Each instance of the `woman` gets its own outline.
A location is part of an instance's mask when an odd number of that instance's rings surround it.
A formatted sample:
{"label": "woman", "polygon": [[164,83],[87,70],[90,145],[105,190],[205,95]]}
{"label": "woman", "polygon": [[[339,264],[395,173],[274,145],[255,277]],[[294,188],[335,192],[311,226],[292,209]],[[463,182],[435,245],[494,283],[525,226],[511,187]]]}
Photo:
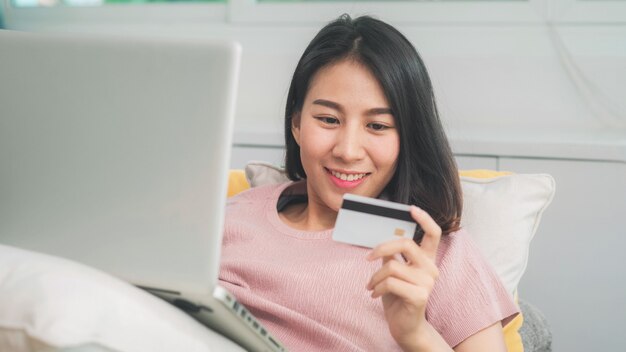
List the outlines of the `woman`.
{"label": "woman", "polygon": [[[352,18],[344,15],[321,30],[308,46],[297,65],[290,87],[285,114],[286,170],[292,182],[255,188],[231,199],[227,208],[220,281],[292,351],[359,351],[505,351],[501,325],[514,317],[518,310],[497,277],[463,230],[459,229],[462,201],[458,172],[437,113],[431,83],[423,63],[409,41],[390,25],[369,17]],[[377,197],[412,205],[411,215],[424,231],[414,240],[389,241],[371,250],[331,241],[332,231],[344,192]]]}

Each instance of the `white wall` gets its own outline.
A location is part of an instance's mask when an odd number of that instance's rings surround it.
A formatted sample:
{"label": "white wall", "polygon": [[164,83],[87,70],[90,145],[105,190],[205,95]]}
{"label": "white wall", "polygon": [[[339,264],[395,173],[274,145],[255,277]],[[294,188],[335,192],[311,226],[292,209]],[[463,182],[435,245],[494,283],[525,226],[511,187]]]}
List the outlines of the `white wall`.
{"label": "white wall", "polygon": [[[605,14],[605,21],[586,8],[588,1],[558,0],[533,0],[526,2],[495,1],[492,5],[481,3],[483,14],[466,10],[467,4],[434,4],[435,8],[412,8],[415,15],[394,13],[392,6],[371,7],[383,13],[406,34],[423,56],[432,76],[444,120],[452,136],[458,139],[492,141],[533,139],[533,143],[552,144],[556,139],[570,147],[596,142],[624,147],[626,132],[626,92],[622,84],[626,81],[626,3],[611,14]],[[244,5],[250,1],[233,0],[234,6],[182,7],[153,7],[121,6],[103,9],[5,9],[7,27],[34,31],[75,31],[104,33],[232,38],[241,41],[244,49],[241,80],[236,120],[237,142],[249,143],[249,138],[260,138],[270,143],[281,140],[267,135],[281,133],[282,111],[289,79],[298,57],[308,42],[324,22],[356,6],[348,5],[313,7],[310,15],[296,7],[281,7],[273,15],[263,6]],[[610,151],[609,159],[626,160],[626,152]],[[592,10],[620,2],[598,0]],[[585,155],[589,158],[607,158],[605,150],[598,150],[597,155]],[[580,16],[581,9],[590,13],[588,19],[568,20]],[[459,152],[485,153],[459,146]],[[429,14],[437,20],[427,21],[422,13]],[[303,19],[299,21],[289,20],[289,16]],[[556,155],[576,158],[581,155]]]}

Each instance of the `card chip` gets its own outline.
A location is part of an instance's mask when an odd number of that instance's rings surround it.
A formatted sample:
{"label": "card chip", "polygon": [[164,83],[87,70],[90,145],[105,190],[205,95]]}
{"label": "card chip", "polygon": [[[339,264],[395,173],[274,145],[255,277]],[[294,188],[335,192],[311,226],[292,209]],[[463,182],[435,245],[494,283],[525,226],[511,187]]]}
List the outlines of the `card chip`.
{"label": "card chip", "polygon": [[394,232],[394,235],[398,236],[403,237],[405,233],[405,230],[400,228],[396,228]]}

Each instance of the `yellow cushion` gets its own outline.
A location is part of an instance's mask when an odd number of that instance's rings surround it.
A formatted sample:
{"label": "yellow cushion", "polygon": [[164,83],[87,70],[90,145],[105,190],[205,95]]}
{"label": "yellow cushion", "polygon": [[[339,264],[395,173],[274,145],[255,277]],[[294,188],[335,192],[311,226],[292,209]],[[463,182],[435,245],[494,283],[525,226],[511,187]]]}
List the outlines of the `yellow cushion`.
{"label": "yellow cushion", "polygon": [[231,170],[229,173],[228,186],[227,197],[231,197],[251,187],[246,179],[245,174],[243,170]]}
{"label": "yellow cushion", "polygon": [[[521,313],[503,327],[504,337],[508,352],[523,352],[524,350],[519,330],[523,323],[523,317]],[[229,197],[233,196],[251,187],[250,186],[246,179],[245,174],[243,170],[231,170],[229,175],[228,192]],[[510,175],[511,172],[480,169],[476,170],[460,170],[460,176],[479,178],[489,178]]]}
{"label": "yellow cushion", "polygon": [[505,171],[499,171],[483,169],[476,169],[472,170],[460,170],[459,172],[460,176],[478,178],[490,178],[504,176],[512,174],[511,172]]}
{"label": "yellow cushion", "polygon": [[[506,346],[508,352],[523,352],[524,348],[519,330],[523,324],[523,316],[521,312],[506,325],[503,328],[503,332]],[[516,304],[518,304],[518,298],[516,292],[515,299]]]}

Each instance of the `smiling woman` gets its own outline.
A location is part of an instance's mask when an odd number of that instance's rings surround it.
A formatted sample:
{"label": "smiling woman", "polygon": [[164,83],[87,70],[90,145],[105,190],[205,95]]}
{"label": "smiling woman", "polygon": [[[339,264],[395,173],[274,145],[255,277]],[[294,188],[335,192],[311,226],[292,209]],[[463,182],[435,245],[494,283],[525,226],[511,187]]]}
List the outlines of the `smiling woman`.
{"label": "smiling woman", "polygon": [[[370,175],[368,179],[350,192],[377,197],[384,191],[386,197],[393,201],[420,206],[436,219],[445,234],[458,230],[462,208],[462,202],[457,169],[437,111],[431,82],[423,62],[410,42],[394,28],[385,23],[363,18],[354,22],[354,30],[344,22],[338,21],[324,28],[313,40],[298,63],[289,92],[285,114],[286,166],[289,177],[294,181],[306,178],[309,172],[317,172],[309,156],[302,152],[303,146],[296,141],[300,119],[305,127],[310,117],[322,118],[330,128],[328,117],[336,120],[337,125],[333,130],[335,161],[324,160],[322,167],[328,169],[343,169],[349,172],[369,172],[377,170],[352,170],[346,166],[376,168],[380,161],[389,158],[394,163]],[[315,201],[319,196],[337,212],[343,192],[327,193],[320,184],[313,185],[309,176],[308,187],[317,192],[311,195]],[[325,139],[309,143],[313,136],[302,142],[318,145],[329,138],[330,133],[321,133]],[[347,161],[340,153],[363,153],[349,156]],[[317,174],[314,180],[323,180]]]}
{"label": "smiling woman", "polygon": [[[429,77],[421,59],[409,41],[392,26],[370,17],[351,18],[345,15],[323,27],[306,48],[294,72],[285,110],[286,170],[291,181],[254,188],[229,199],[225,224],[220,281],[291,350],[388,351],[506,351],[501,326],[516,316],[518,310],[494,270],[488,264],[465,231],[459,229],[462,200],[458,172],[439,118]],[[382,243],[372,250],[333,241],[332,233],[345,192],[412,205],[410,216],[424,230],[420,243],[409,238]]]}
{"label": "smiling woman", "polygon": [[399,150],[399,135],[385,95],[377,80],[367,67],[352,59],[346,59],[317,71],[312,80],[302,110],[292,121],[292,130],[293,136],[301,151],[300,158],[305,173],[308,177],[307,192],[310,200],[308,212],[330,220],[324,222],[332,224],[341,204],[343,194],[349,192],[371,197],[377,197],[387,185],[395,173]]}

